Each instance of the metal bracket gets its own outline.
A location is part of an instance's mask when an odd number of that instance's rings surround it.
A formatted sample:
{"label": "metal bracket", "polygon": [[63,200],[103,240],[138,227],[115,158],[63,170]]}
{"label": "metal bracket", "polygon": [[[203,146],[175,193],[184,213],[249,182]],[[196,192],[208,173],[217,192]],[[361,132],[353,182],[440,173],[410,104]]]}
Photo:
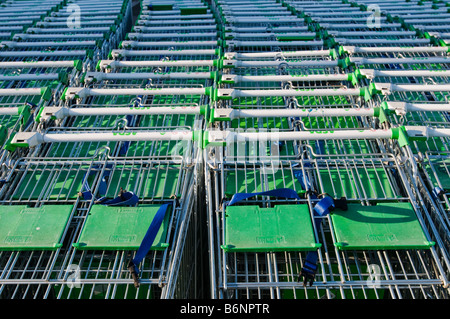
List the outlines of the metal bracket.
{"label": "metal bracket", "polygon": [[388,102],[390,101],[386,102],[386,103],[389,110],[395,111],[396,114],[402,116],[406,114],[407,110],[407,103],[405,102]]}
{"label": "metal bracket", "polygon": [[43,138],[41,134],[37,132],[19,132],[14,136],[9,144],[10,144],[17,147],[33,147],[38,145],[42,143],[43,142]]}
{"label": "metal bracket", "polygon": [[85,84],[89,84],[93,82],[98,82],[103,80],[103,75],[106,73],[100,72],[86,72],[84,79]]}
{"label": "metal bracket", "polygon": [[44,107],[40,113],[39,114],[39,122],[46,121],[49,119],[61,119],[67,116],[68,116],[68,109],[64,107]]}
{"label": "metal bracket", "polygon": [[218,89],[217,91],[217,95],[218,99],[233,99],[235,96],[235,90],[233,89]]}
{"label": "metal bracket", "polygon": [[379,91],[380,91],[382,95],[387,95],[391,94],[391,83],[375,83],[375,88]]}
{"label": "metal bracket", "polygon": [[223,83],[234,84],[236,82],[238,75],[234,74],[223,74],[221,78],[221,82]]}
{"label": "metal bracket", "polygon": [[233,118],[234,110],[232,109],[225,109],[221,108],[223,109],[214,109],[214,120],[232,120]]}
{"label": "metal bracket", "polygon": [[88,91],[88,89],[87,88],[75,87],[68,87],[61,98],[63,100],[70,100],[78,98],[84,97],[84,94],[82,94]]}

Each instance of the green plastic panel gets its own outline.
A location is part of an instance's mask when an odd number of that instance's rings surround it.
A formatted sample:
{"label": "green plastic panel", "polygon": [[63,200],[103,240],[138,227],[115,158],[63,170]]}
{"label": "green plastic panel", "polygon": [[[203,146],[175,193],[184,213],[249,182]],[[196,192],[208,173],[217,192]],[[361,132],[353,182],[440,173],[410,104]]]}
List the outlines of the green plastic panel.
{"label": "green plastic panel", "polygon": [[380,203],[374,206],[364,206],[357,204],[348,204],[348,211],[342,211],[337,210],[331,214],[331,218],[333,225],[336,238],[336,247],[341,250],[369,250],[392,249],[425,249],[435,244],[427,240],[422,228],[410,203]]}
{"label": "green plastic panel", "polygon": [[279,205],[272,208],[261,208],[258,206],[230,206],[226,208],[225,229],[225,242],[222,248],[228,252],[246,252],[289,251],[305,251],[317,249],[321,245],[316,243],[309,210],[307,205],[299,204],[301,205]]}
{"label": "green plastic panel", "polygon": [[61,247],[60,241],[68,220],[73,209],[73,205],[48,205],[37,208],[31,208],[25,205],[18,206],[2,206],[0,209],[0,250],[16,251],[25,250],[55,250]]}
{"label": "green plastic panel", "polygon": [[[137,250],[160,206],[161,205],[141,205],[138,207],[111,207],[100,205],[94,205],[87,218],[79,240],[73,246],[81,250]],[[165,217],[152,245],[152,250],[164,250],[168,245],[165,241],[166,239],[170,213],[170,209],[168,209]]]}
{"label": "green plastic panel", "polygon": [[179,197],[182,195],[177,193],[179,188],[180,168],[173,165],[169,167],[164,165],[159,168],[146,170],[126,169],[127,168],[115,170],[110,177],[109,186],[106,197],[111,198],[116,197],[121,187],[126,190],[135,192],[140,199],[157,198],[169,198],[175,195]]}
{"label": "green plastic panel", "polygon": [[296,190],[300,194],[304,192],[301,185],[297,179],[293,176],[293,172],[289,169],[281,169],[281,168],[273,172],[265,175],[259,170],[254,171],[247,169],[249,170],[226,171],[226,188],[225,190],[226,196],[230,197],[237,193],[251,193],[263,191],[262,186],[262,182],[263,180],[267,182],[267,188],[263,189],[290,188]]}
{"label": "green plastic panel", "polygon": [[395,194],[386,172],[383,168],[373,168],[369,167],[363,168],[355,168],[351,170],[347,170],[343,166],[342,170],[332,168],[328,169],[320,169],[320,176],[323,187],[322,192],[327,193],[331,196],[337,198],[343,197],[350,198],[362,198],[360,197],[377,199],[388,198],[394,198],[399,197]]}
{"label": "green plastic panel", "polygon": [[[424,165],[425,170],[427,171],[433,183],[434,188],[435,187],[440,186],[445,190],[450,192],[450,160],[443,160],[441,161],[436,161],[432,163],[432,166],[429,164]],[[436,179],[437,178],[438,178],[440,183],[439,185]]]}
{"label": "green plastic panel", "polygon": [[67,170],[61,171],[56,175],[48,171],[42,171],[41,169],[34,167],[29,167],[35,171],[28,172],[22,179],[19,185],[15,190],[12,199],[30,199],[35,200],[39,198],[48,196],[48,199],[71,200],[78,198],[78,193],[82,188],[82,183],[85,176],[85,171],[77,170]]}

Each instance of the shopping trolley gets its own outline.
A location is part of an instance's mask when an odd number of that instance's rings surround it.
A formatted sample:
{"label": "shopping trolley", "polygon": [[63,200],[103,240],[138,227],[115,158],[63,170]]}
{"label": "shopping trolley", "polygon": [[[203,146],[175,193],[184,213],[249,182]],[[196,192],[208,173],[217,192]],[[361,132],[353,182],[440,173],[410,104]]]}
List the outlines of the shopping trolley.
{"label": "shopping trolley", "polygon": [[[24,32],[15,34],[9,41],[1,41],[0,48],[16,51],[55,50],[61,50],[65,51],[74,50],[89,50],[90,54],[96,62],[98,58],[105,58],[110,49],[110,45],[116,46],[117,42],[123,39],[123,29],[129,22],[131,13],[131,9],[127,2],[117,4],[121,7],[115,9],[107,7],[100,6],[89,9],[89,4],[82,2],[78,2],[59,7],[50,14],[56,17],[61,17],[66,20],[60,21],[36,21],[32,27],[28,27]],[[103,20],[86,21],[86,17],[104,16],[106,8],[116,15],[115,19],[103,21]],[[76,5],[79,11],[79,19],[80,25],[77,29],[72,25],[75,18],[69,9],[70,5]],[[80,19],[83,15],[84,19]]]}
{"label": "shopping trolley", "polygon": [[[242,52],[225,52],[224,55],[243,57],[229,64],[231,72],[226,69],[215,98],[213,122],[203,137],[206,162],[205,169],[209,216],[210,260],[211,268],[211,296],[223,298],[412,298],[417,296],[441,298],[446,297],[446,271],[440,259],[440,245],[435,246],[436,233],[429,229],[428,212],[416,199],[401,162],[396,158],[397,146],[394,141],[417,137],[416,133],[401,127],[385,127],[386,120],[374,121],[378,98],[382,89],[360,80],[349,59],[336,59],[326,62],[310,59],[301,62],[315,71],[305,75],[305,79],[280,88],[280,83],[267,74],[268,64],[261,63],[262,57],[272,57],[269,52],[257,53],[248,61],[252,53]],[[370,219],[341,219],[347,212],[368,217],[389,207],[406,208],[419,223],[417,238],[425,234],[426,240],[415,246],[393,244],[390,239],[370,231],[364,236],[343,242],[345,230],[355,227],[369,227]],[[307,119],[309,125],[279,125],[277,120],[289,119],[282,115]],[[295,70],[294,64],[279,53],[279,62],[286,62],[290,72],[275,74],[273,63],[271,73],[289,78]],[[327,92],[331,82],[320,82],[324,75],[332,75],[337,75],[336,88]],[[329,117],[339,117],[345,105],[351,121],[328,121]],[[310,142],[324,141],[341,147],[323,149]],[[291,96],[303,99],[290,109],[285,100]],[[332,200],[336,204],[330,216],[324,204]],[[318,212],[325,213],[327,224],[316,222]],[[302,286],[302,279],[307,283],[315,271],[313,286]],[[365,147],[342,147],[353,143],[349,141],[361,142]],[[293,143],[285,152],[279,151],[282,143]],[[448,132],[428,128],[430,135]],[[337,286],[325,278],[339,278]],[[238,126],[232,122],[243,118],[245,123]],[[296,84],[306,90],[291,90]],[[326,98],[335,94],[342,100]],[[428,269],[439,269],[433,276]],[[343,90],[343,84],[355,86]],[[294,225],[306,225],[300,231]],[[264,80],[256,75],[269,76]],[[255,63],[257,54],[261,60]]]}
{"label": "shopping trolley", "polygon": [[[412,58],[404,57],[395,59],[370,58],[360,61],[368,64],[372,63],[377,65],[377,69],[369,71],[362,69],[361,72],[366,74],[376,86],[385,92],[380,104],[393,116],[388,118],[390,122],[410,125],[414,127],[426,124],[432,126],[444,127],[448,126],[447,80],[448,76],[446,68],[446,57],[421,57],[412,62]],[[448,149],[448,138],[443,136],[423,141],[416,141],[410,145],[409,153],[403,154],[418,162],[410,167],[412,178],[410,182],[414,185],[419,185],[422,191],[421,200],[427,202],[428,209],[432,212],[431,217],[434,221],[434,227],[438,230],[443,242],[443,261],[448,264],[448,254],[447,250],[448,232],[447,214],[442,205],[433,203],[435,201],[439,202],[438,194],[445,191],[438,187],[429,174],[430,165],[422,163],[425,154],[438,154]],[[426,175],[427,185],[423,181],[422,174]],[[417,136],[427,136],[419,130]],[[442,176],[445,178],[445,164]],[[416,50],[415,54],[420,53]]]}
{"label": "shopping trolley", "polygon": [[[53,261],[54,267],[49,270],[50,284],[45,286],[47,294],[52,294],[57,298],[158,298],[175,293],[176,270],[179,265],[175,260],[180,257],[185,233],[189,223],[187,217],[192,209],[194,180],[192,176],[194,170],[192,148],[193,134],[187,135],[187,122],[179,123],[165,116],[143,115],[139,112],[139,125],[131,130],[111,127],[119,115],[106,116],[105,105],[113,106],[117,99],[103,96],[89,101],[87,109],[92,111],[96,104],[103,106],[102,116],[68,116],[58,125],[51,125],[48,129],[30,133],[35,136],[66,136],[70,139],[49,142],[46,138],[40,139],[43,145],[35,145],[30,141],[29,147],[36,146],[31,154],[12,173],[18,180],[14,192],[6,195],[9,201],[36,202],[45,207],[66,202],[73,205],[72,228],[64,251]],[[95,218],[119,218],[124,210],[132,217],[128,222],[133,227],[150,222],[160,206],[167,203],[171,205],[159,236],[154,248],[142,264],[138,291],[133,286],[133,280],[127,268],[133,244],[139,246],[139,239],[123,233],[112,224],[101,232],[113,232],[103,244],[95,241]],[[79,192],[88,192],[98,199],[101,195],[107,198],[119,196],[121,189],[134,193],[140,199],[137,207],[107,209],[101,204],[80,196]],[[73,265],[78,265],[80,286],[56,285],[67,281],[69,275],[67,271]],[[189,143],[175,151],[174,134]],[[25,146],[16,142],[22,138],[19,133],[11,146]],[[89,96],[75,106],[87,104]],[[138,137],[142,143],[125,144],[134,141]],[[95,141],[86,140],[87,136],[99,138]],[[125,221],[116,220],[117,225],[124,225]],[[144,91],[145,97],[156,92]],[[114,259],[117,267],[109,267]],[[32,184],[37,187],[30,190]],[[126,101],[132,100],[133,94]],[[179,129],[174,130],[176,123]],[[174,273],[168,270],[173,268]]]}
{"label": "shopping trolley", "polygon": [[[313,229],[308,226],[295,230],[288,228],[288,224],[304,225],[309,223],[297,223],[299,216],[293,221],[290,209],[281,204],[303,205],[304,214],[308,217],[321,194],[326,194],[336,201],[346,201],[355,215],[405,208],[417,217],[425,234],[426,213],[414,200],[407,179],[394,155],[387,152],[356,154],[318,154],[310,147],[298,146],[306,150],[295,156],[280,156],[275,160],[274,148],[266,145],[261,146],[261,139],[270,135],[266,132],[236,132],[228,132],[233,138],[224,138],[223,133],[209,131],[206,141],[212,145],[226,145],[222,153],[218,147],[206,152],[210,155],[207,169],[211,182],[207,184],[210,213],[211,249],[215,251],[211,258],[212,268],[213,296],[228,298],[294,297],[299,298],[381,298],[385,293],[394,298],[409,298],[427,294],[437,298],[446,296],[444,271],[428,233],[426,241],[418,234],[413,238],[421,238],[420,245],[408,247],[382,236],[394,236],[398,239],[403,236],[399,233],[381,236],[375,231],[354,240],[353,244],[339,238],[346,238],[345,232],[354,227],[367,227],[373,230],[370,218],[361,220],[344,217],[348,210],[341,213],[333,212],[328,227],[322,225],[317,236],[325,241],[320,248],[325,250],[316,262],[303,251],[313,251],[318,248]],[[311,139],[348,139],[355,130],[317,131],[317,133],[284,131],[271,133],[281,140],[285,138],[300,141]],[[313,288],[305,287],[300,288],[299,276],[309,263],[321,270],[315,273]],[[259,195],[258,200],[244,201],[248,205],[232,207],[229,203],[238,195],[247,197]],[[358,130],[381,138],[380,132],[391,138],[391,132],[372,130]],[[380,276],[375,280],[370,273],[374,266],[386,269],[376,273]],[[293,191],[291,195],[274,193],[287,188]],[[352,226],[339,223],[338,218],[356,223]],[[386,287],[385,291],[378,290],[373,282],[379,280],[379,287]],[[336,282],[328,282],[328,276],[339,278]],[[260,144],[259,152],[256,145],[251,146],[252,140]],[[231,144],[236,140],[241,142],[241,147]],[[383,216],[384,223],[389,223],[389,216]],[[431,276],[430,269],[441,269]],[[239,218],[245,212],[249,212],[243,219]],[[421,289],[410,289],[411,284]],[[428,261],[416,264],[414,260]],[[347,280],[351,282],[349,287],[345,285]],[[330,227],[330,234],[324,231]],[[261,157],[261,147],[265,157]],[[366,241],[367,246],[358,240]]]}
{"label": "shopping trolley", "polygon": [[[223,46],[229,51],[243,52],[286,50],[284,51],[311,49],[322,49],[324,43],[320,36],[314,32],[310,32],[303,20],[278,4],[273,2],[262,3],[246,2],[239,2],[217,1],[212,4],[220,13],[219,17],[225,31]],[[282,10],[276,11],[266,10],[272,6]],[[247,15],[237,15],[240,9],[242,13]],[[288,28],[292,28],[292,32],[287,32]],[[297,30],[304,30],[305,32],[297,32]],[[230,10],[231,6],[234,10]]]}
{"label": "shopping trolley", "polygon": [[[87,72],[80,77],[79,85],[69,86],[63,93],[59,104],[42,108],[36,120],[36,130],[25,135],[19,134],[11,140],[9,149],[15,154],[25,145],[20,139],[27,139],[31,152],[25,162],[36,166],[32,169],[25,169],[16,191],[7,198],[27,198],[44,206],[67,202],[74,207],[65,242],[57,258],[53,258],[50,284],[45,286],[47,294],[58,298],[168,298],[189,296],[195,288],[194,280],[196,267],[191,266],[197,254],[194,246],[199,244],[195,232],[196,186],[199,161],[195,145],[200,134],[195,132],[201,127],[201,119],[207,111],[209,86],[214,79],[214,66],[210,64],[189,65],[185,55],[175,52],[149,52],[130,49],[117,55],[111,50],[111,60],[99,60],[96,72]],[[151,221],[161,214],[160,207],[166,207],[162,224],[150,251],[143,261],[130,265],[144,233]],[[130,207],[115,207],[102,205],[101,198],[119,198],[131,192],[139,199],[139,203]],[[97,223],[106,225],[101,232],[110,233],[103,242],[96,240],[95,229]],[[79,285],[70,285],[72,265],[77,265]],[[31,181],[40,187],[30,194],[27,186]],[[216,49],[201,53],[211,59],[217,54]],[[126,231],[125,225],[141,235],[140,239]],[[166,64],[168,55],[178,66]],[[192,52],[186,57],[195,58],[198,52]],[[129,219],[125,221],[122,212],[126,212]],[[49,141],[58,136],[64,139]],[[194,45],[191,51],[197,51]]]}
{"label": "shopping trolley", "polygon": [[382,14],[383,6],[375,3],[376,7],[371,7],[374,3],[364,5],[356,2],[348,3],[333,2],[332,4],[326,3],[318,2],[313,5],[306,5],[302,2],[288,1],[288,5],[305,17],[308,21],[316,23],[316,28],[324,29],[323,33],[331,37],[329,45],[341,45],[370,47],[377,46],[427,46],[433,41],[428,38],[424,38],[415,30],[405,30],[404,24],[393,20],[390,16],[386,16]]}

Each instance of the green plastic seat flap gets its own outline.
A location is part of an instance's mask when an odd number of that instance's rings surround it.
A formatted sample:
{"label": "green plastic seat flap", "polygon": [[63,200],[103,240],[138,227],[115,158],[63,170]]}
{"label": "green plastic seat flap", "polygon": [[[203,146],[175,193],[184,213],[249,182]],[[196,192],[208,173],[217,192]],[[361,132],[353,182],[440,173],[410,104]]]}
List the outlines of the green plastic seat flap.
{"label": "green plastic seat flap", "polygon": [[[139,247],[160,205],[141,205],[138,207],[115,207],[111,206],[95,205],[92,208],[87,218],[79,239],[73,246],[81,250],[137,250]],[[170,212],[169,208],[151,248],[153,250],[162,250],[169,246],[166,241]]]}
{"label": "green plastic seat flap", "polygon": [[304,204],[298,205],[279,205],[272,208],[261,208],[258,206],[229,206],[226,208],[225,223],[225,242],[221,248],[228,252],[258,252],[281,251],[310,251],[318,248],[322,245],[316,243],[308,205]]}
{"label": "green plastic seat flap", "polygon": [[1,206],[0,211],[0,250],[14,251],[31,250],[56,250],[62,246],[60,242],[68,221],[73,209],[73,205],[47,205],[37,208],[31,208],[25,205],[16,205],[12,206]]}
{"label": "green plastic seat flap", "polygon": [[359,204],[348,204],[348,211],[343,211],[337,210],[330,214],[336,239],[335,246],[342,250],[370,250],[405,249],[426,249],[435,244],[427,240],[423,230],[411,204],[407,202],[399,202],[397,203],[379,203],[374,206],[363,206]]}

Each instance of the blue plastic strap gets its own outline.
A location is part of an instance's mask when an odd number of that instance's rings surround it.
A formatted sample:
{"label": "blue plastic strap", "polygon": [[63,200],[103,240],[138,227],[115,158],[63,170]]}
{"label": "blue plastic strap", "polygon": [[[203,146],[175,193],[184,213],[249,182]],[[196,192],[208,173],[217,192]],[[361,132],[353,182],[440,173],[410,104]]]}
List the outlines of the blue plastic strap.
{"label": "blue plastic strap", "polygon": [[135,193],[131,192],[123,192],[118,196],[114,199],[108,200],[105,198],[99,199],[97,202],[102,205],[109,206],[133,206],[138,203],[139,199]]}
{"label": "blue plastic strap", "polygon": [[334,207],[334,201],[331,197],[327,196],[326,196],[320,200],[314,207],[314,212],[315,212],[320,216],[325,216],[328,214],[331,207]]}
{"label": "blue plastic strap", "polygon": [[444,193],[444,190],[442,188],[438,187],[434,187],[432,191],[432,195],[437,199],[441,196],[440,195]]}
{"label": "blue plastic strap", "polygon": [[88,180],[89,176],[96,173],[95,171],[91,171],[90,173],[85,175],[82,185],[84,191],[80,192],[84,200],[90,200],[94,198],[96,204],[101,204],[107,206],[133,206],[138,203],[139,199],[135,193],[129,191],[121,192],[116,198],[108,200],[104,195],[105,195],[108,187],[106,177],[110,176],[111,171],[108,170],[103,173],[98,189],[97,193],[102,197],[98,198],[93,196],[92,191],[89,185]]}
{"label": "blue plastic strap", "polygon": [[293,170],[293,173],[299,182],[303,190],[311,190],[311,184],[309,180],[306,175],[303,174],[303,170],[299,169],[301,170]]}
{"label": "blue plastic strap", "polygon": [[[88,178],[89,176],[97,173],[96,171],[91,171],[88,175],[86,172],[82,185],[83,188],[81,193],[83,198],[83,199],[88,200],[92,199],[93,195],[90,187],[88,182]],[[98,191],[97,193],[101,196],[106,195],[107,185],[106,177],[110,176],[110,171],[106,170],[108,171],[104,171],[103,175],[102,175]],[[100,200],[96,198],[95,198],[95,200]]]}
{"label": "blue plastic strap", "polygon": [[317,269],[318,252],[314,251],[313,251],[309,253],[308,254],[301,270],[301,272],[299,278],[299,280],[302,276],[304,279],[303,283],[306,285],[308,281],[311,285],[314,280]]}
{"label": "blue plastic strap", "polygon": [[[309,281],[311,285],[314,279],[316,270],[317,270],[317,265],[318,255],[317,251],[312,251],[307,254],[305,262],[300,274],[299,279],[303,276],[304,278],[304,286]],[[325,196],[314,206],[313,210],[315,214],[321,217],[328,215],[330,213],[330,209],[334,206],[334,201],[330,196]],[[315,225],[317,230],[320,230],[322,219],[315,219]]]}
{"label": "blue plastic strap", "polygon": [[260,195],[262,196],[266,196],[279,197],[293,199],[301,199],[300,197],[294,190],[286,188],[281,188],[263,192],[251,193],[235,193],[228,204],[228,206],[230,206],[245,199]]}
{"label": "blue plastic strap", "polygon": [[325,154],[325,150],[324,147],[325,143],[324,140],[317,140],[315,144],[316,148],[316,153],[319,154]]}
{"label": "blue plastic strap", "polygon": [[139,275],[140,271],[138,266],[142,261],[147,254],[150,249],[159,230],[166,213],[169,204],[164,204],[160,206],[160,207],[154,217],[138,249],[134,258],[129,266],[134,266],[135,275]]}

